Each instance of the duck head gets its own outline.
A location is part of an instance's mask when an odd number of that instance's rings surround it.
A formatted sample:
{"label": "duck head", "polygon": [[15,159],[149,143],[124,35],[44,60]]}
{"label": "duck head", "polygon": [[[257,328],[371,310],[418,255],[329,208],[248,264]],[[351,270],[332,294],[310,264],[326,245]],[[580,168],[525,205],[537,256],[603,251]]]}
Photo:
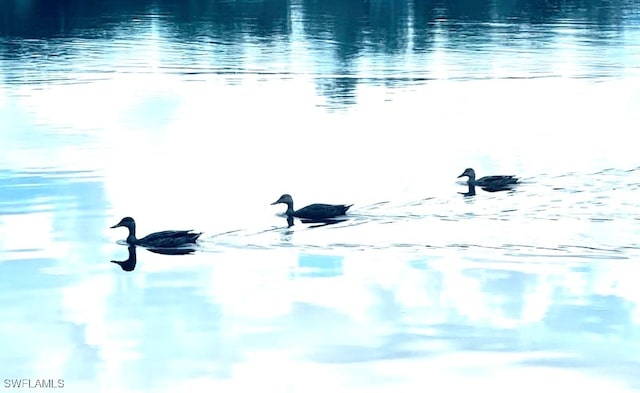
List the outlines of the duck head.
{"label": "duck head", "polygon": [[275,205],[281,203],[287,204],[288,205],[293,204],[293,200],[291,196],[288,194],[282,194],[279,199],[271,204],[271,205]]}
{"label": "duck head", "polygon": [[467,176],[471,179],[475,179],[475,171],[471,168],[466,168],[462,174],[457,177],[457,178],[461,178],[462,177]]}
{"label": "duck head", "polygon": [[109,228],[126,227],[130,229],[135,228],[135,222],[133,218],[129,217],[125,217],[121,219],[119,223]]}

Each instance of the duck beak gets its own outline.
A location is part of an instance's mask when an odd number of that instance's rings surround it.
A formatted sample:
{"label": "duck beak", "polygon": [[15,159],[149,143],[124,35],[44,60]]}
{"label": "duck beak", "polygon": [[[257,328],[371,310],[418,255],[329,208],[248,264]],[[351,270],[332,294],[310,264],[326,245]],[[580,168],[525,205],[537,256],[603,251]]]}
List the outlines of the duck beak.
{"label": "duck beak", "polygon": [[110,227],[111,229],[116,228],[121,226],[121,224],[119,223],[115,225]]}
{"label": "duck beak", "polygon": [[456,178],[459,178],[464,177],[466,174],[466,172],[463,173]]}
{"label": "duck beak", "polygon": [[271,205],[275,205],[281,202],[279,201],[281,200],[278,200],[272,203],[271,204]]}

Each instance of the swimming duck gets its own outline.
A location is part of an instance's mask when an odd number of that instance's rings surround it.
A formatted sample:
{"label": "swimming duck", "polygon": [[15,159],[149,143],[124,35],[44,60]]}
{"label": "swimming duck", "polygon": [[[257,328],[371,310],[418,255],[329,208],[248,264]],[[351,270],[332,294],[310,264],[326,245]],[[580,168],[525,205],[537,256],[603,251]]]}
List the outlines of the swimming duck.
{"label": "swimming duck", "polygon": [[283,194],[279,199],[270,205],[274,205],[282,203],[287,205],[286,215],[289,217],[295,217],[307,219],[323,219],[332,218],[338,216],[345,215],[347,211],[352,205],[345,205],[315,204],[309,205],[298,210],[294,210],[292,197],[288,194]]}
{"label": "swimming duck", "polygon": [[478,186],[484,189],[491,190],[499,190],[508,189],[510,185],[518,183],[518,178],[510,175],[506,175],[487,176],[477,179],[475,172],[472,168],[466,168],[462,174],[457,177],[460,178],[466,176],[468,177],[467,185],[472,186]]}
{"label": "swimming duck", "polygon": [[125,217],[117,224],[110,228],[124,227],[128,228],[129,232],[126,242],[131,245],[136,245],[153,248],[173,248],[195,243],[201,233],[195,233],[190,230],[170,230],[152,233],[140,239],[137,239],[135,233],[136,225],[134,219],[130,217]]}

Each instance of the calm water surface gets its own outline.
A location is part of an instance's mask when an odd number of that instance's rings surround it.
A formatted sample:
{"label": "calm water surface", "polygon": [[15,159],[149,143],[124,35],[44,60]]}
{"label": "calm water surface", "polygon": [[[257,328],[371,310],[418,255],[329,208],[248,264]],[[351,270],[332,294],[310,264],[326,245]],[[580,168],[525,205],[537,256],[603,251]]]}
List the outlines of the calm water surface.
{"label": "calm water surface", "polygon": [[[191,390],[297,392],[415,392],[428,386],[440,392],[485,389],[493,392],[579,390],[623,392],[640,390],[640,213],[640,160],[635,140],[640,119],[640,8],[635,1],[445,1],[343,0],[201,1],[139,0],[83,3],[71,1],[7,1],[0,4],[0,297],[2,306],[0,376],[3,389],[19,378],[64,379],[65,391],[170,392]],[[125,229],[107,229],[128,214],[137,220],[140,234],[166,229],[194,229],[205,232],[197,253],[172,257],[124,247]],[[270,206],[283,192],[292,194],[298,207],[314,202],[355,203],[347,222],[317,227],[298,222],[288,229],[282,206]],[[455,176],[473,166],[479,175],[516,174],[524,180],[514,191],[462,196],[467,187]]]}

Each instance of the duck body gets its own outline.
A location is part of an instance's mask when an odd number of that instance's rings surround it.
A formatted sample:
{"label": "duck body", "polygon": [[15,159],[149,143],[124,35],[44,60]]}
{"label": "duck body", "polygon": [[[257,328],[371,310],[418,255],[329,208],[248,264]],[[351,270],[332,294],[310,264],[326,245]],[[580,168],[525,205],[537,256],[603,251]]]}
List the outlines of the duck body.
{"label": "duck body", "polygon": [[476,179],[475,171],[471,168],[467,168],[458,178],[467,176],[468,178],[467,184],[470,186],[478,186],[484,189],[492,190],[496,190],[507,189],[512,185],[517,184],[519,180],[517,177],[510,175],[501,175],[487,176]]}
{"label": "duck body", "polygon": [[136,238],[135,231],[136,227],[135,222],[132,217],[125,217],[117,224],[110,228],[125,227],[130,231],[126,241],[130,245],[137,245],[152,248],[174,248],[196,243],[196,240],[200,237],[201,233],[197,233],[190,230],[170,230],[152,233],[140,239]]}
{"label": "duck body", "polygon": [[289,217],[294,217],[306,219],[327,219],[345,215],[348,210],[353,204],[347,205],[342,204],[338,205],[326,204],[312,204],[297,210],[294,210],[292,197],[288,194],[284,194],[277,200],[271,204],[274,205],[282,203],[287,205],[286,215]]}
{"label": "duck body", "polygon": [[195,233],[189,230],[168,230],[150,234],[140,239],[136,239],[135,244],[148,247],[167,248],[175,247],[187,244],[195,244],[201,233]]}
{"label": "duck body", "polygon": [[346,211],[353,205],[342,205],[320,204],[312,204],[295,211],[291,215],[295,217],[309,219],[317,219],[332,218],[338,216],[345,215]]}

